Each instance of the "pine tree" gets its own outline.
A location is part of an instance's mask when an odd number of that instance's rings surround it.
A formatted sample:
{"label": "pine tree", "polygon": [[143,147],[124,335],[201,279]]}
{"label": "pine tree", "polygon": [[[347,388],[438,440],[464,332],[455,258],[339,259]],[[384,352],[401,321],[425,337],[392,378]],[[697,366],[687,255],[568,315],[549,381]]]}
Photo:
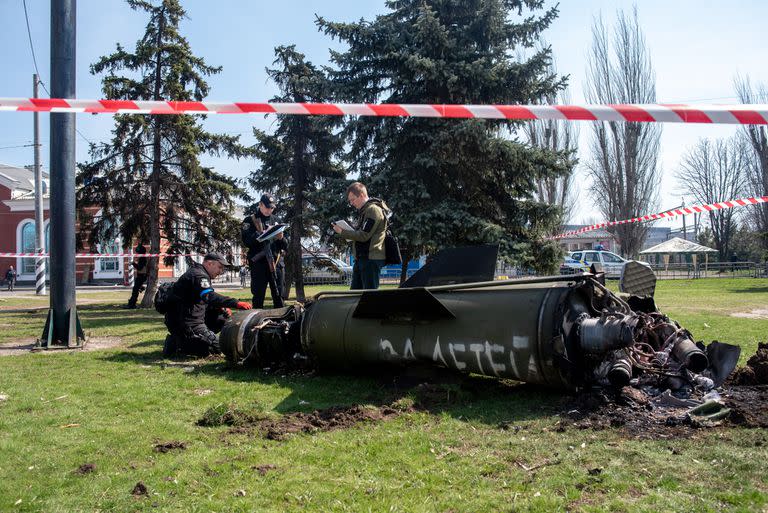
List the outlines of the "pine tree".
{"label": "pine tree", "polygon": [[[349,137],[352,172],[358,172],[372,195],[383,197],[395,213],[395,230],[403,245],[405,259],[450,246],[498,242],[507,260],[524,267],[551,271],[560,252],[555,243],[541,243],[542,236],[555,228],[559,207],[536,202],[533,195],[537,178],[565,175],[573,164],[568,155],[526,145],[504,136],[517,130],[521,123],[502,120],[472,120],[409,118],[363,118],[350,121],[344,133]],[[565,87],[565,80],[546,72],[551,60],[549,48],[538,50],[527,60],[514,60],[516,48],[532,48],[558,12],[553,8],[536,15],[544,3],[536,0],[388,0],[389,12],[370,21],[337,24],[318,17],[318,28],[349,46],[345,52],[331,52],[336,68],[333,77],[339,101],[378,103],[481,104],[532,103]],[[523,20],[523,10],[533,11]]]}
{"label": "pine tree", "polygon": [[[167,240],[171,252],[214,249],[226,252],[230,242],[239,239],[239,221],[233,218],[234,198],[243,194],[236,181],[200,164],[200,154],[223,155],[239,158],[249,155],[250,151],[239,144],[239,138],[208,133],[192,115],[116,115],[111,142],[90,147],[91,161],[82,165],[78,178],[81,222],[88,207],[98,204],[103,210],[102,216],[94,221],[93,234],[119,229],[125,245],[129,245],[135,236],[149,241],[151,253],[161,252],[161,241]],[[131,53],[118,44],[115,53],[103,57],[91,67],[91,74],[107,73],[102,80],[103,92],[107,99],[201,101],[208,95],[209,88],[203,77],[221,72],[221,68],[211,67],[193,54],[187,40],[179,33],[179,23],[186,13],[177,0],[163,0],[158,4],[142,0],[127,0],[130,6],[149,15],[146,31]],[[158,259],[153,258],[148,261],[147,292],[141,306],[151,306],[157,285]]]}
{"label": "pine tree", "polygon": [[[340,122],[339,118],[319,116],[284,116],[279,118],[275,132],[271,135],[254,128],[256,140],[255,153],[262,165],[251,174],[250,183],[255,190],[271,192],[279,197],[278,202],[290,226],[289,247],[286,263],[286,284],[295,283],[297,299],[303,300],[305,296],[301,268],[302,238],[322,236],[317,227],[326,227],[331,219],[330,212],[343,208],[346,204],[339,204],[346,186],[345,173],[337,158],[343,152],[343,139],[334,132],[334,127]],[[329,84],[323,72],[315,67],[293,46],[279,46],[275,50],[277,69],[267,69],[267,73],[278,86],[281,94],[273,98],[273,102],[325,102],[329,96]]]}

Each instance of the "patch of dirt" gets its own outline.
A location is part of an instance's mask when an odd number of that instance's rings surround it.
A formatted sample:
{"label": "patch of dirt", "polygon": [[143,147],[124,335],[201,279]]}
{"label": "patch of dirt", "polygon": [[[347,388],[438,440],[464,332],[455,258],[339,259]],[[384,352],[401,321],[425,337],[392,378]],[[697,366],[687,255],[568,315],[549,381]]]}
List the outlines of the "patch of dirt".
{"label": "patch of dirt", "polygon": [[168,441],[170,442],[160,443],[154,446],[154,450],[157,452],[166,453],[172,450],[177,449],[184,450],[187,446],[185,442],[179,441]]}
{"label": "patch of dirt", "polygon": [[755,354],[751,356],[744,367],[737,368],[729,378],[727,383],[731,385],[751,386],[764,385],[768,385],[768,343],[758,343],[758,348]]}
{"label": "patch of dirt", "polygon": [[344,407],[336,406],[308,413],[302,412],[294,412],[277,417],[260,413],[247,412],[229,405],[220,405],[208,410],[196,423],[201,426],[214,426],[227,425],[232,427],[229,434],[250,434],[257,433],[267,439],[281,441],[294,434],[305,433],[311,434],[349,428],[364,423],[380,422],[390,420],[413,408],[409,405],[396,404],[384,406],[357,405]]}
{"label": "patch of dirt", "polygon": [[739,312],[731,313],[730,316],[739,318],[760,319],[768,319],[768,309],[755,309],[748,312]]}
{"label": "patch of dirt", "polygon": [[9,343],[0,344],[0,357],[5,356],[11,356],[33,352],[52,354],[63,352],[83,351],[94,351],[119,347],[123,345],[123,337],[113,336],[105,337],[88,337],[83,348],[74,348],[56,347],[48,349],[35,348],[37,338],[25,338]]}
{"label": "patch of dirt", "polygon": [[298,433],[311,433],[331,431],[341,429],[347,429],[362,423],[378,422],[392,419],[400,415],[402,411],[386,406],[382,407],[356,406],[347,407],[333,407],[323,410],[316,410],[311,413],[296,412],[285,415],[277,419],[264,419],[255,426],[261,432],[265,438],[273,440],[284,440],[290,435]]}
{"label": "patch of dirt", "polygon": [[86,475],[90,473],[95,472],[96,468],[95,464],[89,463],[87,463],[82,465],[76,470],[73,472],[77,475]]}
{"label": "patch of dirt", "polygon": [[220,404],[206,410],[201,418],[197,420],[197,425],[205,427],[213,427],[226,425],[229,426],[244,426],[258,422],[261,417],[230,404]]}
{"label": "patch of dirt", "polygon": [[270,464],[265,464],[267,465],[263,465],[253,466],[252,469],[258,471],[259,475],[264,476],[271,470],[275,470],[278,468],[276,465]]}
{"label": "patch of dirt", "polygon": [[753,427],[768,428],[768,385],[759,385],[757,386],[734,386],[727,389],[722,394],[724,404],[732,410],[727,420],[732,424],[747,427]]}
{"label": "patch of dirt", "polygon": [[143,482],[139,481],[134,487],[131,492],[131,495],[138,498],[138,497],[147,496],[148,494],[148,490],[146,486]]}

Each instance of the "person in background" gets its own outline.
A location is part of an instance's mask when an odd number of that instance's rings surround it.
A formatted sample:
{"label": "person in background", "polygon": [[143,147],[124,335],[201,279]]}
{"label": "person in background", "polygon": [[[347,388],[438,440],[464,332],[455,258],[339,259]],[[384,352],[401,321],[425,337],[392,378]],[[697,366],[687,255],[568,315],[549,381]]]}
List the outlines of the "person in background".
{"label": "person in background", "polygon": [[245,288],[246,284],[248,271],[248,267],[246,266],[241,266],[239,272],[240,279],[240,283],[242,288]]}
{"label": "person in background", "polygon": [[[137,304],[138,296],[142,290],[147,279],[147,257],[141,256],[136,256],[130,264],[135,270],[134,284],[132,290],[127,306],[128,309],[135,309]],[[147,253],[146,247],[144,246],[142,242],[139,242],[134,251],[136,255],[143,255]]]}
{"label": "person in background", "polygon": [[8,291],[14,291],[15,287],[15,283],[17,278],[17,273],[12,264],[5,273],[5,277]]}

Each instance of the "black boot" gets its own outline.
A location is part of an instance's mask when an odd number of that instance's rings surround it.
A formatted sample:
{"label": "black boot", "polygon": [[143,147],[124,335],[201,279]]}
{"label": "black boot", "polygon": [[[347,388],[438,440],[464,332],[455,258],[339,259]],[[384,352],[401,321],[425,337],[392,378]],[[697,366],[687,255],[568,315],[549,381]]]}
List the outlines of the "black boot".
{"label": "black boot", "polygon": [[165,339],[162,353],[164,357],[169,358],[177,355],[178,351],[178,342],[176,336],[168,334]]}

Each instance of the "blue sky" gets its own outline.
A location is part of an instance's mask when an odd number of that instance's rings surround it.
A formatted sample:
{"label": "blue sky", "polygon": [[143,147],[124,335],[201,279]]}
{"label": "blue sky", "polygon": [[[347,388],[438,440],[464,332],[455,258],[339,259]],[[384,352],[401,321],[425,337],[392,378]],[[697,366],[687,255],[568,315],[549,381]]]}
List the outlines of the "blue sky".
{"label": "blue sky", "polygon": [[[768,1],[736,0],[718,2],[641,0],[636,3],[657,77],[657,96],[659,103],[735,103],[733,79],[737,73],[749,75],[753,82],[768,83],[768,68],[765,61],[768,49],[763,22],[768,18]],[[317,31],[314,24],[315,13],[336,22],[370,18],[384,11],[384,0],[284,0],[280,2],[184,0],[188,16],[180,28],[196,53],[212,65],[223,66],[222,73],[209,79],[211,87],[210,101],[266,101],[277,92],[263,70],[273,61],[275,45],[294,44],[316,64],[327,63],[329,46],[339,47]],[[117,41],[131,49],[144,30],[146,19],[119,0],[78,0],[78,53],[77,96],[85,99],[100,98],[100,80],[89,73],[89,65],[113,50]],[[584,103],[582,90],[593,18],[602,12],[605,22],[612,23],[617,9],[631,9],[634,2],[622,0],[572,0],[560,2],[560,16],[544,35],[553,48],[559,72],[570,76],[570,92],[573,103]],[[21,0],[0,0],[0,97],[30,97],[34,69]],[[674,174],[683,153],[701,137],[728,137],[738,132],[735,126],[676,125],[668,124],[663,127],[661,160],[663,172],[661,210],[679,205],[682,197],[676,191]],[[32,147],[8,148],[32,143],[32,114],[3,111],[0,115],[0,163],[23,165],[33,163]],[[31,34],[42,80],[49,81],[50,5],[48,0],[27,0]],[[242,142],[252,144],[251,126],[269,130],[276,116],[210,116],[205,125],[211,131],[242,135]],[[78,115],[77,161],[87,161],[87,141],[106,141],[113,123],[109,115]],[[232,176],[245,177],[255,166],[254,162],[209,159],[205,162]],[[574,221],[600,221],[593,199],[582,191]],[[41,117],[44,164],[47,168],[49,131],[45,113]],[[580,122],[582,147],[586,148],[589,122]],[[583,188],[588,181],[581,168],[576,177]]]}

